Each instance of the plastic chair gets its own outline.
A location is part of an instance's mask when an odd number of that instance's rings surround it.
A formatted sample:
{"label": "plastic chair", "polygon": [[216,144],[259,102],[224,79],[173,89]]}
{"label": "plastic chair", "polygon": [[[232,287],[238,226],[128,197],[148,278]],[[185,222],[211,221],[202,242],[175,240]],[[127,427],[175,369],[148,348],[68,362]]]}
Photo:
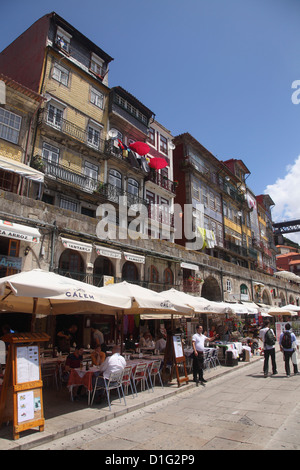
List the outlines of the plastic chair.
{"label": "plastic chair", "polygon": [[122,386],[124,387],[125,395],[128,395],[128,387],[130,386],[133,398],[134,398],[134,394],[131,380],[132,368],[132,367],[130,364],[123,369],[122,382]]}
{"label": "plastic chair", "polygon": [[[105,390],[110,411],[111,411],[110,391],[117,389],[120,402],[121,402],[121,398],[120,391],[121,390],[125,405],[126,406],[125,396],[122,384],[123,370],[119,370],[121,371],[112,372],[109,377],[110,378],[105,378],[99,375],[96,379],[91,402],[91,407],[94,400],[96,390]],[[100,382],[100,384],[97,383]]]}
{"label": "plastic chair", "polygon": [[[160,372],[161,362],[161,360],[155,360],[151,365],[151,366],[148,373],[149,375],[150,384],[153,392],[154,392],[153,384],[154,386],[155,384],[155,377],[158,376],[160,381],[161,386],[163,387],[163,385]],[[151,376],[153,376],[153,381],[152,383]]]}
{"label": "plastic chair", "polygon": [[150,391],[149,388],[147,377],[147,363],[139,363],[135,368],[135,369],[132,374],[132,380],[136,395],[137,397],[137,384],[140,383],[141,385],[141,392],[144,388],[145,391],[145,383],[147,386],[148,391]]}
{"label": "plastic chair", "polygon": [[217,367],[215,366],[220,365],[220,362],[218,357],[218,353],[217,349],[213,349],[212,352],[211,358],[211,362],[214,368],[215,367]]}
{"label": "plastic chair", "polygon": [[212,350],[208,349],[210,350],[204,350],[203,355],[203,368],[206,369],[210,369],[210,365],[211,353]]}

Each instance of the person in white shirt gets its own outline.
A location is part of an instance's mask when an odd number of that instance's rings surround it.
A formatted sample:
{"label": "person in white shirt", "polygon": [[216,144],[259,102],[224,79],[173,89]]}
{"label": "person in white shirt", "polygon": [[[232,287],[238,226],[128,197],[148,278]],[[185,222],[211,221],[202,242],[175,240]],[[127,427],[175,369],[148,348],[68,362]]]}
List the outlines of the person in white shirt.
{"label": "person in white shirt", "polygon": [[[196,332],[192,338],[193,356],[193,379],[197,387],[200,381],[202,385],[207,382],[203,377],[203,355],[205,347],[205,341],[214,341],[217,335],[213,336],[209,338],[202,333],[203,329],[201,325],[196,325]],[[199,374],[199,379],[197,378]]]}
{"label": "person in white shirt", "polygon": [[112,355],[106,358],[104,362],[101,364],[100,369],[99,369],[102,376],[107,380],[112,372],[116,372],[124,369],[126,365],[126,362],[124,357],[120,355],[120,346],[118,345],[114,345],[112,349]]}
{"label": "person in white shirt", "polygon": [[[104,362],[100,366],[99,370],[100,376],[98,375],[97,386],[104,388],[100,390],[97,390],[95,396],[98,404],[105,395],[105,380],[107,380],[112,372],[120,371],[124,369],[126,365],[126,361],[124,357],[120,355],[120,345],[114,345],[112,349],[112,355],[106,358]],[[97,380],[96,379],[96,374],[93,375],[93,381]]]}
{"label": "person in white shirt", "polygon": [[269,320],[265,320],[264,325],[264,327],[260,330],[259,335],[259,337],[263,344],[264,352],[264,365],[263,367],[264,377],[268,377],[269,361],[270,356],[271,358],[273,374],[274,375],[278,374],[275,356],[275,342],[272,346],[272,344],[268,344],[266,340],[266,334],[268,330],[271,330],[271,332],[275,339],[275,335],[273,330],[269,328],[270,323]]}

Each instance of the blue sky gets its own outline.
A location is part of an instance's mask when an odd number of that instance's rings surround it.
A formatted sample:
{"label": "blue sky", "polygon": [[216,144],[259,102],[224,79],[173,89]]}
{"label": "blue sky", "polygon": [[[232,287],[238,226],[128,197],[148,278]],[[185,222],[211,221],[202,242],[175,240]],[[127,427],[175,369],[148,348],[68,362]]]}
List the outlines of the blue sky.
{"label": "blue sky", "polygon": [[[300,218],[300,193],[299,189],[300,159],[300,105],[292,102],[293,82],[300,79],[300,0],[175,0],[84,0],[53,0],[49,2],[42,0],[15,0],[10,2],[2,0],[0,22],[0,51],[4,48],[41,16],[54,10],[114,58],[110,67],[109,86],[121,85],[133,94],[154,112],[158,121],[171,131],[174,136],[187,131],[222,161],[231,158],[241,158],[250,171],[247,183],[256,194],[269,193],[275,203],[273,219],[279,221]],[[300,235],[291,235],[291,239],[297,239]]]}

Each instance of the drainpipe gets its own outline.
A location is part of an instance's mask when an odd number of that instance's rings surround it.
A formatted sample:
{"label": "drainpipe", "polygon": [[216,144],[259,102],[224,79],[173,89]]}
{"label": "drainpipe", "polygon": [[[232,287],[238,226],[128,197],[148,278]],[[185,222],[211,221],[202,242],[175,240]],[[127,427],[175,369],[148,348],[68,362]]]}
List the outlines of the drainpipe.
{"label": "drainpipe", "polygon": [[51,273],[54,269],[54,255],[56,238],[56,234],[57,228],[56,221],[53,222],[53,227],[51,245],[51,256],[49,270]]}

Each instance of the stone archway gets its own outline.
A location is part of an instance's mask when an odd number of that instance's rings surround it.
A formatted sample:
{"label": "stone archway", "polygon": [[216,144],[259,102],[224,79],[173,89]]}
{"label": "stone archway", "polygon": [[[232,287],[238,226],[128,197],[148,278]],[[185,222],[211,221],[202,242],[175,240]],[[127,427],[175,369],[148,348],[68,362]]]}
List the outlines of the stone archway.
{"label": "stone archway", "polygon": [[265,289],[264,288],[262,295],[262,303],[268,305],[272,305],[271,294]]}
{"label": "stone archway", "polygon": [[218,281],[212,276],[208,276],[210,277],[206,278],[203,284],[201,292],[201,296],[209,300],[214,301],[222,301],[222,295],[220,287]]}

